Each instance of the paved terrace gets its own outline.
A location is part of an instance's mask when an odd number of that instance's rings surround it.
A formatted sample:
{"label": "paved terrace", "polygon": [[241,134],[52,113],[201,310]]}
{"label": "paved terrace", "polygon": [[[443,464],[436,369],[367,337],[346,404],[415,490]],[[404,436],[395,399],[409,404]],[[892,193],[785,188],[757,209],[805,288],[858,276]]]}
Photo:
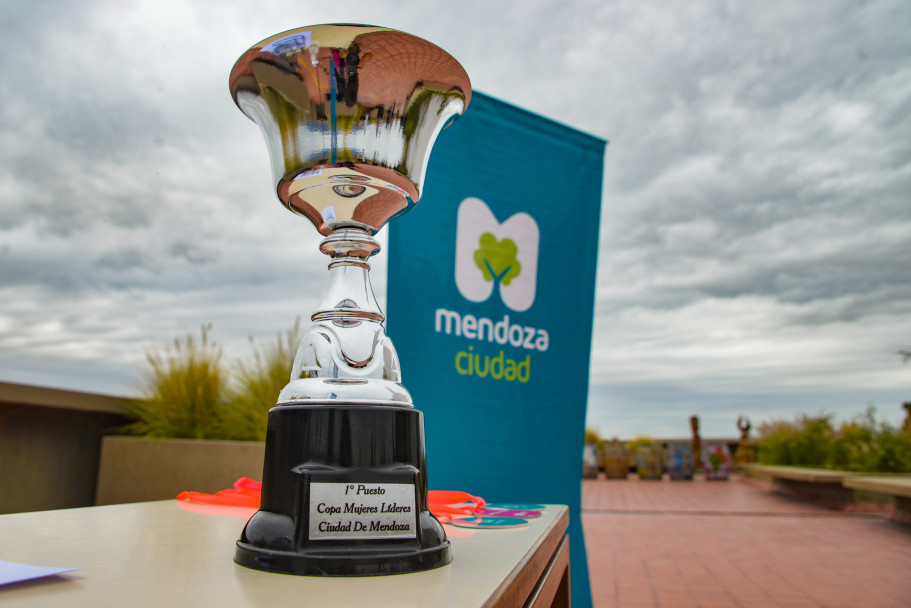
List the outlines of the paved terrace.
{"label": "paved terrace", "polygon": [[771,492],[767,486],[737,477],[727,481],[641,481],[633,476],[628,480],[583,480],[582,515],[595,608],[685,607],[911,607],[911,528],[888,521],[883,514],[838,512],[787,498]]}

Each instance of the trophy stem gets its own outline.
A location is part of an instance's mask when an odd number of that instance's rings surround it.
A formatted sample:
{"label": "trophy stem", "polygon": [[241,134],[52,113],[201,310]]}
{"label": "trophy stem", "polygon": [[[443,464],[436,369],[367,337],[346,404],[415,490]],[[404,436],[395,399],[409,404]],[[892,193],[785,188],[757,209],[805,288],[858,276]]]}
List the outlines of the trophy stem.
{"label": "trophy stem", "polygon": [[367,405],[389,405],[413,407],[411,397],[401,383],[401,375],[398,357],[391,340],[386,336],[384,325],[385,318],[374,296],[369,277],[369,258],[380,251],[381,245],[367,230],[357,227],[344,227],[335,230],[320,243],[320,250],[331,258],[329,265],[329,279],[316,312],[311,316],[312,324],[300,344],[292,369],[290,381],[279,396],[278,406],[339,403]]}
{"label": "trophy stem", "polygon": [[339,327],[356,326],[365,321],[382,324],[385,318],[376,301],[369,278],[370,265],[367,260],[380,251],[381,245],[367,231],[357,228],[345,228],[334,231],[320,243],[320,250],[331,258],[329,281],[323,294],[318,310],[311,318],[314,322],[329,321]]}

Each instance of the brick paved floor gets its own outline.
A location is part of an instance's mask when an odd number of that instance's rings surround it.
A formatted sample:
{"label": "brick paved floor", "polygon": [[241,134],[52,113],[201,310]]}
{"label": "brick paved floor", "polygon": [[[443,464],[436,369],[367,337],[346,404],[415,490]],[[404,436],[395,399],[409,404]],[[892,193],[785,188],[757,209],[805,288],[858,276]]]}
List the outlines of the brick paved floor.
{"label": "brick paved floor", "polygon": [[779,496],[760,484],[738,478],[726,482],[640,481],[634,477],[627,481],[583,480],[582,515],[595,608],[668,606],[675,607],[902,607],[911,607],[911,528],[890,522],[882,515],[837,512]]}

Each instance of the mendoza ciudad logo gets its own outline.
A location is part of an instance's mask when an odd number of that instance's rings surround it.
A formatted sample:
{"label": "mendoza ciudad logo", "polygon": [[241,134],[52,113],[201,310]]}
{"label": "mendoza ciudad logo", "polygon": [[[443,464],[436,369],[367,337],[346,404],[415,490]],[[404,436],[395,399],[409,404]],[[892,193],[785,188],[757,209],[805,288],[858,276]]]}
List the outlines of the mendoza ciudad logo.
{"label": "mendoza ciudad logo", "polygon": [[[509,311],[524,312],[534,304],[536,292],[539,239],[539,228],[533,217],[525,212],[517,213],[500,224],[489,207],[480,199],[470,196],[460,203],[457,218],[455,281],[460,294],[470,302],[483,302],[497,296]],[[454,363],[457,374],[525,383],[531,378],[531,352],[546,351],[549,345],[549,336],[546,330],[523,325],[506,311],[502,318],[485,318],[440,308],[435,311],[435,331],[479,343],[476,353],[474,344],[469,343],[455,355]]]}

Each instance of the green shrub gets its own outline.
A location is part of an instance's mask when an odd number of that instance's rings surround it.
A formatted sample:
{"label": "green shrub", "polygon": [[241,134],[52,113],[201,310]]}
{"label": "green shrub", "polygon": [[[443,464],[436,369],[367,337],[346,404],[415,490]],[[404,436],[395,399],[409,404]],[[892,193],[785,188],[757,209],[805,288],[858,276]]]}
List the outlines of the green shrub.
{"label": "green shrub", "polygon": [[141,399],[127,403],[127,409],[138,420],[122,428],[121,432],[153,438],[211,438],[216,432],[218,411],[224,396],[226,379],[222,362],[222,349],[208,339],[211,326],[203,326],[198,340],[191,334],[183,338],[177,338],[160,350],[151,350],[145,354],[150,368],[145,371]]}
{"label": "green shrub", "polygon": [[835,430],[831,414],[812,417],[803,415],[792,421],[776,420],[759,426],[758,459],[761,464],[819,467],[860,472],[911,473],[911,433],[897,429],[886,421],[877,421],[875,407],[869,405],[864,413],[847,422],[843,422]]}
{"label": "green shrub", "polygon": [[817,467],[826,466],[835,436],[831,415],[812,416],[802,415],[793,422],[779,420],[761,424],[759,430],[758,459],[760,463],[774,465],[793,465]]}
{"label": "green shrub", "polygon": [[208,338],[211,326],[203,326],[199,337],[192,334],[173,340],[160,350],[150,350],[146,355],[148,366],[143,375],[142,398],[127,404],[128,411],[138,420],[119,429],[123,433],[151,438],[175,438],[261,441],[265,439],[268,411],[273,407],[282,388],[288,383],[299,334],[299,319],[290,331],[279,335],[273,344],[261,348],[253,340],[253,363],[238,362],[232,365],[223,364],[223,350]]}
{"label": "green shrub", "polygon": [[875,406],[869,405],[864,413],[839,426],[837,437],[830,455],[829,463],[833,468],[861,472],[911,472],[911,435],[896,428],[885,421],[877,421]]}
{"label": "green shrub", "polygon": [[645,436],[636,436],[633,440],[629,441],[626,445],[628,451],[631,456],[635,456],[636,453],[639,446],[651,446],[656,445],[656,441],[653,438]]}
{"label": "green shrub", "polygon": [[236,364],[236,375],[228,397],[223,404],[219,424],[219,433],[227,439],[265,441],[268,413],[275,405],[280,392],[289,382],[294,356],[300,337],[298,318],[293,327],[284,334],[277,334],[275,342],[261,349],[251,338],[253,346],[253,364],[248,364],[241,361]]}

